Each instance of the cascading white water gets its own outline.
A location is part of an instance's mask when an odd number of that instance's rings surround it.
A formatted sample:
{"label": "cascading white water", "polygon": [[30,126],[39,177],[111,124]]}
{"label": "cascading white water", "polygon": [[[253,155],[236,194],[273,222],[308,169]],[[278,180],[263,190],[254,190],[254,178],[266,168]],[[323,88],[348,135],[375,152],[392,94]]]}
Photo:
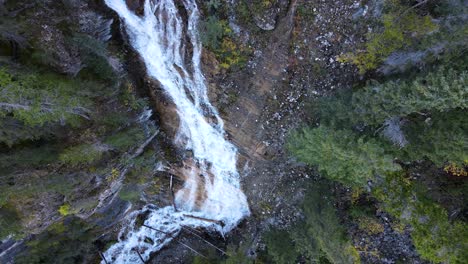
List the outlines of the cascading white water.
{"label": "cascading white water", "polygon": [[[250,214],[246,198],[240,189],[239,176],[236,166],[237,158],[237,149],[225,139],[225,133],[223,129],[223,123],[216,110],[209,102],[204,77],[200,68],[201,46],[198,36],[197,29],[199,14],[195,0],[182,0],[183,4],[188,16],[187,23],[183,20],[173,0],[145,0],[144,15],[138,16],[129,10],[124,0],[105,0],[106,4],[118,13],[123,22],[133,48],[140,54],[146,65],[148,74],[159,81],[164,90],[174,102],[180,119],[180,127],[175,141],[194,153],[191,169],[186,170],[184,186],[174,195],[179,212],[171,206],[160,208],[150,205],[130,215],[131,223],[119,234],[119,241],[106,251],[105,258],[113,263],[132,263],[140,261],[136,249],[145,260],[149,258],[150,253],[158,250],[178,234],[183,226],[211,228],[224,233],[235,227],[241,219]],[[142,212],[150,213],[143,224],[164,232],[157,231],[144,226],[136,228],[136,216]],[[187,47],[184,43],[187,38],[192,49],[189,68],[185,56]],[[185,214],[221,221],[224,225],[184,216]],[[207,122],[214,117],[217,122]]]}

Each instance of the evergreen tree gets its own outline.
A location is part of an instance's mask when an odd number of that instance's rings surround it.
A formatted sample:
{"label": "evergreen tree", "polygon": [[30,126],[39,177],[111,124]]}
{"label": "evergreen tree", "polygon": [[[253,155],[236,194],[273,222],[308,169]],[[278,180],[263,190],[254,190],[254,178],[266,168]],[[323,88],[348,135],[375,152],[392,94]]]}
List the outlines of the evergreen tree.
{"label": "evergreen tree", "polygon": [[468,163],[468,117],[463,110],[457,110],[446,113],[437,113],[426,119],[415,122],[410,122],[404,129],[408,137],[410,143],[403,149],[408,159],[413,160],[421,159],[425,157],[429,159],[439,167],[449,163],[456,164],[461,167]]}
{"label": "evergreen tree", "polygon": [[323,126],[316,128],[306,128],[301,131],[294,133],[289,140],[288,148],[299,161],[304,162],[311,165],[318,166],[319,171],[326,177],[332,180],[338,181],[345,185],[361,187],[365,186],[368,180],[372,180],[377,174],[381,175],[387,172],[399,170],[399,166],[393,163],[392,158],[384,153],[384,149],[375,140],[371,139],[366,141],[362,138],[359,138],[350,131],[344,130],[336,130]]}
{"label": "evergreen tree", "polygon": [[335,197],[329,193],[332,186],[325,181],[319,181],[311,184],[306,194],[303,205],[305,220],[303,224],[298,226],[292,233],[291,236],[294,240],[299,251],[311,260],[317,260],[311,263],[359,263],[359,254],[352,245],[345,234],[345,229],[341,224],[334,207]]}
{"label": "evergreen tree", "polygon": [[464,109],[468,107],[468,71],[458,71],[448,68],[442,67],[435,71],[408,81],[394,80],[382,83],[374,82],[364,88],[354,93],[352,97],[352,103],[355,115],[353,115],[355,122],[362,122],[371,125],[380,125],[387,119],[394,117],[403,117],[415,113],[427,112],[434,111],[443,112],[457,108]]}
{"label": "evergreen tree", "polygon": [[29,126],[41,126],[47,123],[61,122],[76,125],[80,118],[88,119],[91,110],[87,108],[91,103],[86,92],[82,87],[88,87],[92,83],[79,83],[72,80],[68,80],[55,76],[28,74],[30,75],[19,75],[14,77],[4,69],[0,69],[0,117],[11,116],[15,119]]}
{"label": "evergreen tree", "polygon": [[331,186],[327,180],[313,181],[307,185],[307,191],[302,205],[304,220],[293,227],[292,230],[272,230],[266,233],[264,237],[265,243],[267,247],[268,254],[272,261],[268,262],[285,264],[290,263],[297,263],[297,259],[306,259],[306,263],[324,264],[337,263],[349,264],[354,263],[359,263],[359,254],[350,242],[341,223],[334,206],[335,198],[330,192]]}

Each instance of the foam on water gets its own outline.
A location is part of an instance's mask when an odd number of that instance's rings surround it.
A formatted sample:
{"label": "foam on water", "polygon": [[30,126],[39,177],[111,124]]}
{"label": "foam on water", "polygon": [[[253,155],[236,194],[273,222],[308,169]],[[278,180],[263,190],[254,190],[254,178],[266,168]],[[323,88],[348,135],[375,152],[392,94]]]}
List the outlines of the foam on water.
{"label": "foam on water", "polygon": [[[194,227],[203,227],[217,230],[224,233],[229,231],[237,225],[241,219],[250,214],[246,198],[240,189],[239,176],[236,166],[237,160],[237,150],[230,142],[226,141],[223,123],[216,110],[209,101],[204,77],[200,68],[201,46],[197,31],[199,15],[195,0],[186,0],[182,1],[188,16],[186,21],[180,16],[179,11],[173,0],[145,0],[144,15],[138,16],[129,10],[124,0],[105,0],[106,4],[118,13],[121,18],[133,48],[141,55],[150,76],[158,80],[164,90],[174,102],[180,119],[180,125],[176,139],[176,143],[193,152],[194,159],[192,169],[186,172],[184,176],[186,180],[183,186],[175,195],[178,212],[171,206],[160,208],[150,205],[129,215],[129,224],[121,231],[118,242],[105,252],[106,259],[115,263],[131,263],[140,261],[136,249],[146,261],[152,252],[158,251],[179,233],[183,225]],[[143,224],[165,232],[156,231],[146,227],[136,227],[136,216],[142,213],[149,214]],[[224,225],[183,216],[186,214],[221,221]],[[191,47],[191,53],[185,52]],[[204,188],[199,188],[201,182]],[[192,56],[187,60],[188,55]]]}

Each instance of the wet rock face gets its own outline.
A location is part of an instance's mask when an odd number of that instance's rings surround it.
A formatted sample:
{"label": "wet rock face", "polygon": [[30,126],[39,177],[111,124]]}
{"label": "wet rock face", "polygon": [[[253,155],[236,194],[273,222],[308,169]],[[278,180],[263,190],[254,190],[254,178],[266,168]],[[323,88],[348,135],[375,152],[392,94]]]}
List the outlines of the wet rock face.
{"label": "wet rock face", "polygon": [[144,11],[144,6],[145,0],[126,0],[126,3],[129,9],[137,14],[142,15]]}
{"label": "wet rock face", "polygon": [[215,57],[213,53],[209,52],[205,49],[203,49],[201,58],[202,64],[202,71],[207,79],[206,78],[206,82],[208,89],[208,95],[211,102],[217,102],[222,99],[222,95],[223,91],[218,88],[218,84],[215,80],[216,75],[220,73],[220,68],[218,62]]}
{"label": "wet rock face", "polygon": [[177,108],[169,97],[169,96],[165,94],[158,82],[151,78],[147,78],[146,83],[147,87],[150,87],[150,94],[154,107],[156,111],[160,117],[160,124],[163,130],[172,138],[176,136],[180,122],[179,116],[177,112]]}
{"label": "wet rock face", "polygon": [[132,50],[129,60],[127,69],[132,76],[134,76],[139,92],[150,99],[151,105],[156,114],[160,127],[169,138],[174,138],[178,130],[180,122],[176,107],[169,96],[164,91],[158,81],[148,75],[146,67],[141,57]]}

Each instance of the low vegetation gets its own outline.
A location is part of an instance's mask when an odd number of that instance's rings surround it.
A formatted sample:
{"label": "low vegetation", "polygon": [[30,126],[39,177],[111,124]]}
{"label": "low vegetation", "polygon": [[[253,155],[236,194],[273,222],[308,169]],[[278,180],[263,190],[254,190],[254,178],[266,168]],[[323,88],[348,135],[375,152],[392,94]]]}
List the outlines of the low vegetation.
{"label": "low vegetation", "polygon": [[59,156],[59,160],[64,163],[72,166],[76,166],[82,164],[89,165],[97,161],[101,158],[103,154],[103,150],[98,146],[90,144],[82,144],[84,145],[75,146],[64,150]]}
{"label": "low vegetation", "polygon": [[368,71],[376,69],[391,53],[407,49],[413,46],[424,37],[437,30],[438,26],[433,21],[431,15],[420,15],[412,8],[401,4],[400,1],[385,1],[386,7],[386,12],[379,22],[381,25],[376,32],[372,32],[368,34],[364,49],[356,53],[349,53],[339,58],[344,62],[350,62],[356,65],[362,74]]}
{"label": "low vegetation", "polygon": [[210,15],[205,19],[201,21],[199,26],[200,30],[201,39],[203,46],[213,52],[221,68],[226,70],[231,69],[239,69],[245,66],[250,52],[248,48],[243,44],[236,40],[233,30],[231,28],[227,19],[227,12],[224,5],[216,4],[216,2],[211,1],[206,3],[206,10]]}
{"label": "low vegetation", "polygon": [[443,207],[432,200],[423,189],[425,187],[416,182],[409,181],[405,174],[397,173],[387,175],[386,181],[376,188],[372,193],[382,202],[382,208],[412,227],[412,236],[415,246],[422,257],[433,262],[463,263],[467,256],[467,254],[464,248],[467,242],[467,224],[463,221],[458,220],[450,221],[447,212]]}

